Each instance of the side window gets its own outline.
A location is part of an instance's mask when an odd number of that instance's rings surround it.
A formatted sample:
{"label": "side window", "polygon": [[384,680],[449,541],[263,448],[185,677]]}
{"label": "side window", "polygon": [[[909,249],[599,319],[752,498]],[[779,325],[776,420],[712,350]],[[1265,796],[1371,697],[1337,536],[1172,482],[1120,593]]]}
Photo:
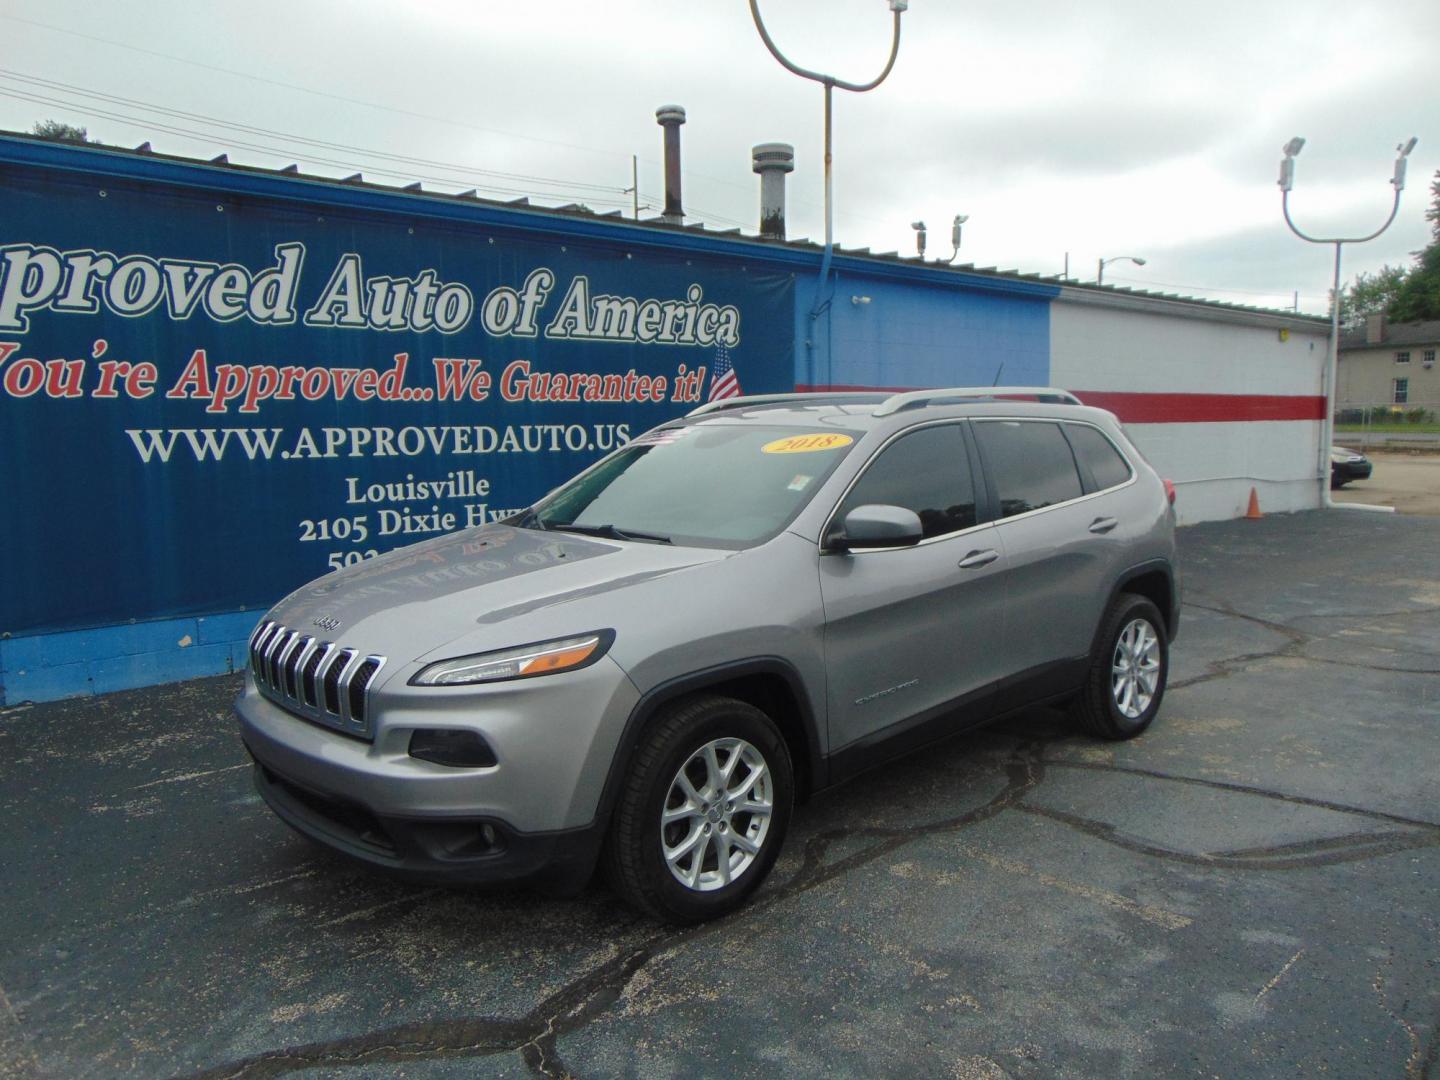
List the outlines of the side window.
{"label": "side window", "polygon": [[959,425],[949,424],[919,429],[894,441],[872,461],[838,509],[835,520],[839,523],[852,508],[868,504],[897,505],[914,511],[921,519],[925,538],[946,534],[977,524],[976,500],[965,442]]}
{"label": "side window", "polygon": [[1102,490],[1125,483],[1131,477],[1131,469],[1123,457],[1107,437],[1095,428],[1080,424],[1066,424],[1066,431],[1076,455],[1082,465],[1089,470],[1096,483],[1096,490]]}
{"label": "side window", "polygon": [[1082,496],[1082,485],[1071,449],[1057,423],[1038,421],[987,421],[975,421],[974,429],[999,498],[1001,517],[1011,517]]}

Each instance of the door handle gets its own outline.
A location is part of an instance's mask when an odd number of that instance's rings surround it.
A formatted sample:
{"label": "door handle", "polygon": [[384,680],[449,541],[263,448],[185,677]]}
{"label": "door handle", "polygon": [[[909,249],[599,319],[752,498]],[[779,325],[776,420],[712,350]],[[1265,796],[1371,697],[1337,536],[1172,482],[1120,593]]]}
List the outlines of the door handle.
{"label": "door handle", "polygon": [[1115,518],[1107,517],[1101,517],[1096,519],[1090,524],[1089,529],[1090,533],[1101,534],[1107,533],[1117,527],[1119,521]]}
{"label": "door handle", "polygon": [[983,567],[999,558],[999,553],[993,549],[971,551],[957,563],[959,568],[969,569]]}

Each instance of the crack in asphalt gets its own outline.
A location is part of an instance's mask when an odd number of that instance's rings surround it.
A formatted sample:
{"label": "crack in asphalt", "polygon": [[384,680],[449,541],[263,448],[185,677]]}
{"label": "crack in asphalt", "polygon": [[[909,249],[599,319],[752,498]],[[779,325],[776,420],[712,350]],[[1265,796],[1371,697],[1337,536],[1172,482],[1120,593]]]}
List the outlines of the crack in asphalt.
{"label": "crack in asphalt", "polygon": [[1169,773],[1138,767],[1107,763],[1046,759],[1041,763],[1046,767],[1056,767],[1097,771],[1117,772],[1185,784],[1269,798],[1293,804],[1318,808],[1411,826],[1440,830],[1440,823],[1342,803],[1232,782]]}
{"label": "crack in asphalt", "polygon": [[1360,832],[1308,843],[1312,847],[1307,851],[1299,845],[1278,845],[1272,848],[1253,849],[1243,855],[1224,853],[1191,853],[1156,845],[1120,832],[1114,825],[1048,808],[1020,804],[1017,810],[1053,820],[1102,841],[1132,852],[1161,860],[1199,866],[1251,870],[1307,869],[1370,859],[1380,855],[1418,848],[1440,846],[1440,831],[1433,834],[1412,833],[1372,834]]}
{"label": "crack in asphalt", "polygon": [[[1345,667],[1382,673],[1440,676],[1440,668],[1410,668],[1314,656],[1304,653],[1305,647],[1328,638],[1311,634],[1290,625],[1243,613],[1220,601],[1213,605],[1187,601],[1187,607],[1241,620],[1281,635],[1288,640],[1276,647],[1222,658],[1208,663],[1205,673],[1169,682],[1167,690],[1176,690],[1226,678],[1258,661],[1282,658],[1308,663]],[[1371,614],[1311,613],[1297,616],[1295,620],[1312,619],[1392,618],[1404,615],[1422,615],[1440,612],[1440,608],[1425,607],[1397,612],[1384,612]]]}
{"label": "crack in asphalt", "polygon": [[1414,1025],[1394,1010],[1391,1006],[1384,988],[1384,977],[1386,970],[1392,966],[1394,958],[1394,949],[1391,945],[1388,956],[1381,968],[1377,970],[1372,981],[1372,986],[1384,1011],[1406,1035],[1411,1051],[1405,1063],[1404,1074],[1407,1080],[1422,1080],[1423,1076],[1425,1049]]}
{"label": "crack in asphalt", "polygon": [[[1046,759],[1043,751],[1058,733],[1020,743],[1002,760],[1007,784],[993,798],[955,817],[911,826],[868,825],[836,828],[816,834],[805,841],[800,866],[786,882],[730,916],[694,927],[661,930],[644,942],[603,963],[549,995],[521,1018],[467,1017],[403,1024],[359,1035],[265,1052],[189,1075],[187,1080],[255,1080],[316,1067],[484,1056],[516,1051],[533,1074],[553,1080],[575,1076],[558,1053],[558,1039],[599,1019],[619,1000],[635,975],[655,959],[761,916],[769,909],[882,858],[915,841],[937,835],[958,833],[1011,810],[1047,818],[1101,841],[1156,860],[1221,869],[1276,870],[1325,867],[1440,844],[1440,824],[1267,789],[1122,766]],[[1213,853],[1190,853],[1155,845],[1122,833],[1109,823],[1030,804],[1023,800],[1042,783],[1049,768],[1075,768],[1135,775],[1167,782],[1191,784],[1410,826],[1409,831],[1359,832],[1323,839]],[[833,862],[825,858],[838,842],[860,838],[878,841]],[[1420,1077],[1427,1080],[1437,1049],[1432,1045]]]}
{"label": "crack in asphalt", "polygon": [[[557,1053],[556,1039],[590,1023],[617,1001],[635,974],[654,959],[727,929],[923,837],[966,829],[1009,809],[1041,780],[1038,743],[1029,742],[1018,745],[1004,763],[1008,781],[1000,793],[981,805],[952,818],[910,827],[865,826],[830,830],[807,840],[799,869],[783,885],[730,916],[698,926],[661,931],[637,947],[602,964],[558,990],[521,1018],[469,1017],[397,1025],[369,1033],[269,1051],[187,1075],[190,1080],[253,1080],[316,1067],[413,1060],[425,1057],[474,1057],[516,1050],[535,1075],[551,1078],[574,1076]],[[835,842],[856,837],[877,839],[881,842],[829,864],[824,858]]]}
{"label": "crack in asphalt", "polygon": [[[771,908],[865,866],[923,838],[966,830],[1009,810],[1039,816],[1135,854],[1180,864],[1234,870],[1280,870],[1323,867],[1440,845],[1440,823],[1273,790],[1122,765],[1046,759],[1045,748],[1063,733],[1059,728],[1018,744],[1001,760],[1007,783],[993,798],[955,817],[911,826],[862,825],[830,829],[809,837],[802,848],[800,865],[783,884],[761,893],[745,908],[719,920],[687,928],[667,928],[570,981],[519,1018],[466,1016],[396,1025],[363,1034],[267,1051],[187,1075],[189,1080],[252,1080],[317,1067],[476,1057],[515,1051],[534,1075],[554,1079],[575,1077],[558,1053],[558,1039],[604,1016],[621,997],[636,974],[657,958],[754,919]],[[1377,833],[1355,832],[1329,838],[1209,853],[1194,853],[1163,847],[1124,833],[1109,823],[1025,802],[1051,768],[1086,769],[1209,788],[1382,821],[1406,828]],[[1317,638],[1297,628],[1224,607],[1191,602],[1187,606],[1259,625],[1286,638],[1279,647],[1213,660],[1204,674],[1169,684],[1172,691],[1227,677],[1257,661],[1279,657],[1412,674],[1440,674],[1308,657],[1299,651]],[[1440,1052],[1440,1025],[1429,1046],[1421,1049],[1413,1027],[1406,1025],[1413,1046],[1405,1075],[1429,1080]],[[1370,615],[1347,613],[1307,615],[1302,618],[1354,618],[1428,614],[1440,607]],[[876,841],[833,862],[827,858],[837,843],[856,839]]]}

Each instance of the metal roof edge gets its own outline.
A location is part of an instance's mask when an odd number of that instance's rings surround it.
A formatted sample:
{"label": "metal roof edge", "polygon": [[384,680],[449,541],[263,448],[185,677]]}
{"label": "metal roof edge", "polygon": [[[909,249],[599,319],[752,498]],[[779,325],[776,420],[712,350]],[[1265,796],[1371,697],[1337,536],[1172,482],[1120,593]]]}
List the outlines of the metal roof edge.
{"label": "metal roof edge", "polygon": [[1108,288],[1062,286],[1056,299],[1060,302],[1205,320],[1231,324],[1329,332],[1329,318],[1270,309],[1245,307],[1196,298],[1183,298],[1131,292],[1113,292]]}
{"label": "metal roof edge", "polygon": [[[346,180],[230,163],[224,154],[211,161],[117,147],[60,143],[17,132],[0,131],[0,165],[29,166],[98,177],[167,184],[173,187],[468,224],[501,232],[520,232],[630,246],[640,250],[731,258],[797,273],[817,274],[824,248],[806,240],[779,241],[732,230],[712,231],[697,223],[674,225],[652,219],[639,223],[573,206],[551,208],[482,198],[365,182],[358,174]],[[1328,318],[1111,286],[1085,286],[1042,275],[926,262],[921,258],[869,253],[867,249],[845,249],[837,245],[832,252],[832,268],[873,278],[909,281],[932,287],[953,288],[1202,319],[1226,323],[1311,330],[1328,325]]]}
{"label": "metal roof edge", "polygon": [[[107,147],[70,145],[0,131],[0,164],[45,168],[84,175],[161,183],[177,187],[442,220],[462,221],[488,228],[545,233],[667,251],[739,258],[802,272],[817,273],[824,250],[818,245],[801,245],[730,233],[718,234],[689,226],[627,221],[594,214],[529,206],[523,208],[475,198],[279,172],[267,169]],[[986,274],[836,251],[832,256],[832,267],[876,277],[910,280],[941,287],[957,287],[1049,299],[1058,294],[1058,287],[1026,275]]]}

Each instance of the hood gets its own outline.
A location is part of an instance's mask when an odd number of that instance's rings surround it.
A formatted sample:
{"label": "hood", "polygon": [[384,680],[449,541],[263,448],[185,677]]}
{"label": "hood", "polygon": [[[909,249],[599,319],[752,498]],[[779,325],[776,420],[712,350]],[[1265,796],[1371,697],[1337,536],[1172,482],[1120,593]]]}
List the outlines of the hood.
{"label": "hood", "polygon": [[615,541],[560,532],[531,530],[496,524],[435,538],[326,575],[287,596],[266,616],[302,633],[406,662],[415,660],[477,629],[726,558],[734,551]]}

